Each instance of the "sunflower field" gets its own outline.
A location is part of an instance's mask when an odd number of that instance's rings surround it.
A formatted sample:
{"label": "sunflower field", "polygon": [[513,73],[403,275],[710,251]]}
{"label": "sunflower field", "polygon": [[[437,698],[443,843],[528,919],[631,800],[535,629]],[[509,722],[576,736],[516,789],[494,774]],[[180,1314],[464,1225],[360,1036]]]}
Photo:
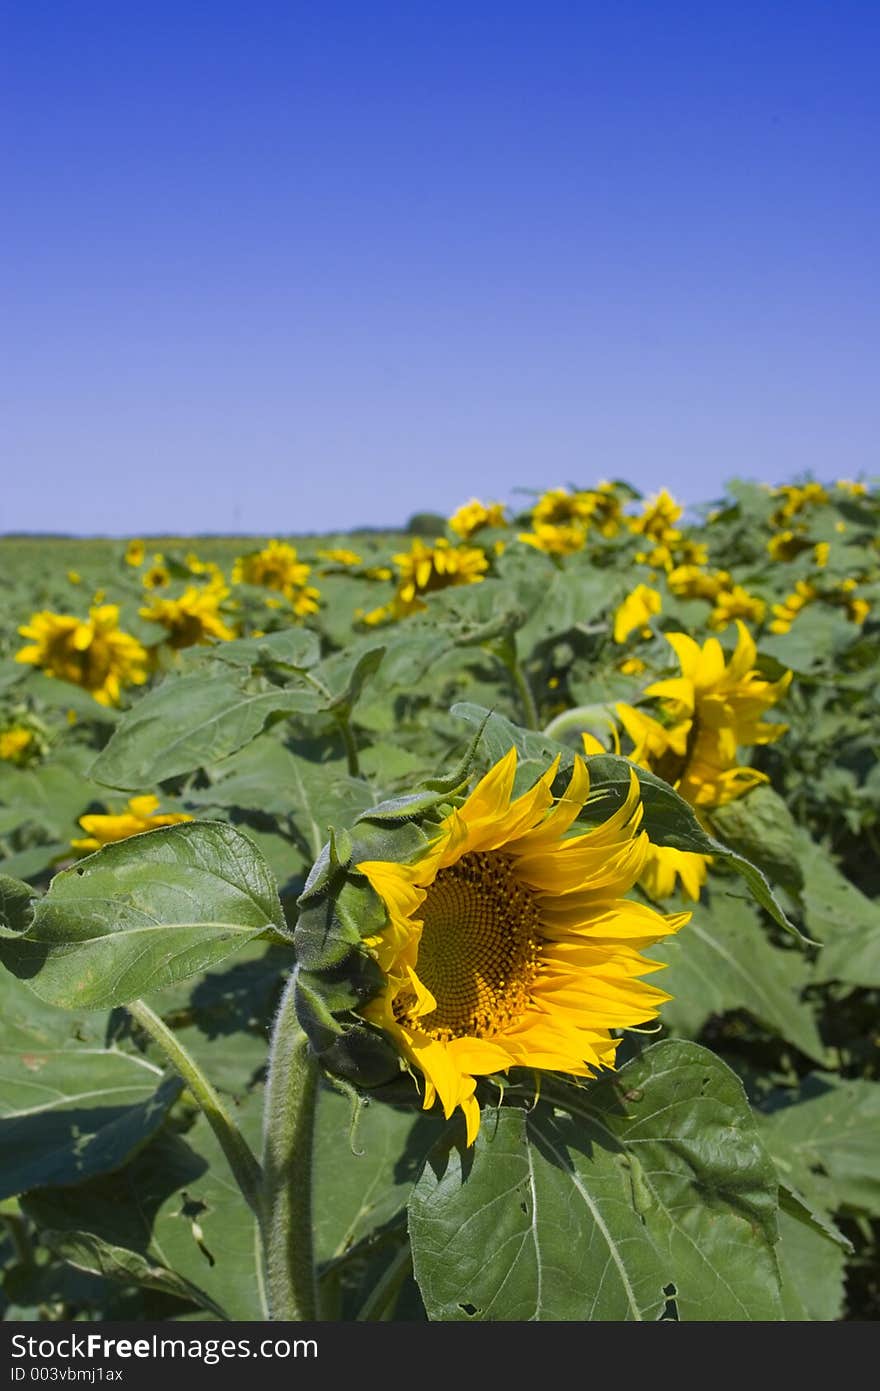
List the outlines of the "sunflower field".
{"label": "sunflower field", "polygon": [[722,500],[687,513],[666,489],[644,498],[622,481],[525,494],[521,511],[472,498],[449,518],[420,513],[399,533],[110,541],[0,537],[0,1307],[6,1320],[310,1321],[871,1320],[880,1314],[879,709],[880,499],[867,483],[804,479],[778,487],[732,482]]}

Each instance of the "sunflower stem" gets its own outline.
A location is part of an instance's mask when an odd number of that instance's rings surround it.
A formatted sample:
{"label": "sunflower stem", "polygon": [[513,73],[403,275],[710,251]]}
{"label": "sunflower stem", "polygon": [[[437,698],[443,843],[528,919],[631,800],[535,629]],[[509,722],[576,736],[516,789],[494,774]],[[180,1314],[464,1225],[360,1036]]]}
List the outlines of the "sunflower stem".
{"label": "sunflower stem", "polygon": [[347,756],[347,769],[349,776],[356,777],[360,776],[358,752],[347,714],[336,713],[336,722],[341,733]]}
{"label": "sunflower stem", "polygon": [[261,1168],[243,1135],[210,1082],[174,1033],[143,1000],[134,1000],[126,1006],[130,1015],[152,1039],[184,1081],[189,1091],[203,1112],[223,1150],[237,1183],[250,1207],[259,1218],[260,1212]]}
{"label": "sunflower stem", "polygon": [[496,651],[511,678],[520,700],[525,727],[536,731],[540,729],[540,720],[536,703],[530,685],[519,661],[514,640],[510,637],[496,647]]}
{"label": "sunflower stem", "polygon": [[317,1296],[312,1237],[312,1176],[314,1124],[318,1068],[294,1011],[294,973],[284,992],[271,1039],[265,1101],[263,1166],[264,1176],[264,1251],[269,1318],[278,1321],[309,1321],[317,1319]]}

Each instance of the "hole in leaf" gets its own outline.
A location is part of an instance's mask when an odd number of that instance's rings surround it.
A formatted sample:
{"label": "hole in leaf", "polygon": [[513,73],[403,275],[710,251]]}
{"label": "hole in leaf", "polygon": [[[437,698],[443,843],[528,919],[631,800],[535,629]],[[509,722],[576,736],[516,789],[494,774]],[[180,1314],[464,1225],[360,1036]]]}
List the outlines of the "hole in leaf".
{"label": "hole in leaf", "polygon": [[663,1311],[659,1317],[659,1321],[679,1321],[679,1315],[676,1300],[677,1290],[674,1283],[670,1283],[663,1288],[663,1292],[666,1297],[666,1303]]}
{"label": "hole in leaf", "polygon": [[475,1316],[479,1311],[475,1306],[469,1303],[460,1303],[459,1308],[469,1317]]}
{"label": "hole in leaf", "polygon": [[521,1211],[524,1215],[528,1216],[528,1204],[524,1201],[520,1201],[519,1207]]}

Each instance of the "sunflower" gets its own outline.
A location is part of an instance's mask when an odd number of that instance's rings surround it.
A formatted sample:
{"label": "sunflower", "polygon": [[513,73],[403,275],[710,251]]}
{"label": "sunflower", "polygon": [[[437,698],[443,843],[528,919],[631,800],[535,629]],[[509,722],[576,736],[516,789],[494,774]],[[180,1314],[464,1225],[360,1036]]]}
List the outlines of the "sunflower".
{"label": "sunflower", "polygon": [[568,523],[545,523],[535,521],[531,531],[518,533],[518,540],[546,554],[553,556],[564,556],[576,553],[585,547],[587,536],[587,531],[584,525],[576,521]]}
{"label": "sunflower", "polygon": [[709,617],[709,627],[719,631],[726,629],[732,620],[742,618],[758,623],[763,621],[766,611],[766,605],[763,599],[751,594],[741,585],[734,583],[731,587],[721,589],[715,597],[713,610]]}
{"label": "sunflower", "polygon": [[142,583],[145,589],[156,589],[166,587],[170,582],[170,573],[162,554],[155,554],[149,567],[142,575]]}
{"label": "sunflower", "polygon": [[61,679],[83,687],[102,705],[109,706],[119,702],[122,686],[143,684],[147,678],[148,657],[145,649],[135,638],[119,629],[119,606],[111,604],[92,606],[88,621],[73,616],[45,611],[34,614],[28,624],[18,628],[22,636],[31,639],[31,643],[16,654],[16,661],[37,666],[48,676]]}
{"label": "sunflower", "polygon": [[663,488],[660,492],[645,501],[641,514],[627,518],[627,524],[633,533],[652,538],[661,543],[673,539],[678,540],[681,534],[672,526],[681,516],[684,508]]}
{"label": "sunflower", "polygon": [[178,599],[155,598],[151,604],[140,609],[141,617],[159,624],[167,630],[167,642],[174,650],[208,643],[213,639],[223,641],[235,638],[235,632],[223,622],[219,609],[220,603],[230,593],[225,587],[212,584],[202,589],[192,586],[187,587]]}
{"label": "sunflower", "polygon": [[679,598],[699,598],[714,602],[721,591],[730,588],[732,581],[730,573],[722,570],[714,571],[705,571],[697,564],[680,564],[667,574],[666,581],[671,592]]}
{"label": "sunflower", "polygon": [[34,735],[33,731],[20,724],[14,724],[0,730],[0,760],[22,765],[27,761],[34,744]]}
{"label": "sunflower", "polygon": [[482,581],[489,566],[488,558],[481,548],[464,545],[453,545],[444,538],[438,538],[430,546],[417,539],[413,541],[409,552],[399,553],[393,557],[399,573],[397,591],[390,606],[393,617],[401,617],[426,608],[421,596],[446,588]]}
{"label": "sunflower", "polygon": [[633,591],[629,593],[615,612],[613,630],[613,639],[616,644],[623,644],[631,632],[637,628],[641,628],[643,637],[651,637],[650,618],[661,612],[662,602],[660,592],[643,584],[639,584]]}
{"label": "sunflower", "polygon": [[86,838],[71,840],[71,847],[80,854],[87,854],[99,849],[104,845],[122,840],[146,831],[193,820],[191,815],[183,813],[155,814],[159,801],[155,796],[147,794],[129,799],[125,812],[117,814],[90,814],[79,817],[79,824],[88,833]]}
{"label": "sunflower", "polygon": [[145,545],[144,541],[138,538],[131,538],[127,544],[124,554],[124,560],[126,564],[134,568],[138,568],[142,565],[145,558]]}
{"label": "sunflower", "polygon": [[311,569],[307,563],[300,561],[295,547],[277,540],[270,540],[264,548],[236,558],[233,565],[232,578],[234,583],[246,583],[260,586],[281,592],[288,597],[296,590],[305,585]]}
{"label": "sunflower", "polygon": [[[643,694],[658,699],[660,720],[630,705],[617,703],[615,712],[634,745],[630,759],[673,785],[681,797],[696,808],[705,810],[731,802],[767,778],[761,771],[737,763],[737,746],[770,743],[782,735],[788,726],[764,722],[760,716],[781,698],[793,677],[789,671],[774,684],[763,679],[755,669],[756,647],[744,624],[737,619],[740,640],[728,664],[717,639],[711,638],[702,646],[683,633],[664,634],[679,659],[682,676],[653,683]],[[654,898],[662,899],[672,893],[677,877],[690,898],[698,899],[710,857],[652,845],[639,881]]]}
{"label": "sunflower", "polygon": [[617,704],[616,712],[635,745],[631,760],[653,770],[676,788],[681,796],[695,807],[716,807],[736,798],[767,777],[756,770],[736,765],[737,746],[772,743],[787,730],[786,724],[763,722],[762,713],[777,703],[791,683],[792,673],[787,671],[777,682],[766,682],[754,668],[757,654],[755,644],[744,624],[737,619],[738,644],[727,664],[718,639],[710,638],[702,646],[684,633],[664,633],[678,658],[682,675],[648,685],[643,695],[659,699],[665,724],[629,705]]}
{"label": "sunflower", "polygon": [[504,504],[496,503],[484,504],[476,499],[473,499],[459,507],[449,520],[450,529],[462,540],[466,540],[480,530],[487,528],[501,528],[507,525]]}
{"label": "sunflower", "polygon": [[439,1099],[447,1119],[461,1107],[471,1145],[480,1126],[475,1079],[519,1066],[587,1077],[614,1065],[619,1030],[652,1020],[668,995],[638,978],[659,968],[638,950],[677,930],[690,914],[663,916],[644,904],[623,898],[641,874],[648,848],[636,775],[623,805],[599,826],[565,838],[589,798],[588,766],[577,757],[566,791],[555,801],[550,789],[558,771],[558,758],[530,790],[513,799],[518,756],[513,748],[485,775],[461,806],[444,819],[428,849],[415,862],[363,861],[356,865],[386,906],[387,926],[365,942],[384,974],[384,988],[360,1012],[390,1037],[409,1066],[424,1074],[424,1109]]}

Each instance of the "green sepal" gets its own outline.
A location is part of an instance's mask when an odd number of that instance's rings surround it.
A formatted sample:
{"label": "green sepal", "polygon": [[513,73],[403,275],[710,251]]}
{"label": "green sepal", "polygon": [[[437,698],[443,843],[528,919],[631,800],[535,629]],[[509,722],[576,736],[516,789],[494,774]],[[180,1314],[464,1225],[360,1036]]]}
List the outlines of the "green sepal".
{"label": "green sepal", "polygon": [[33,919],[35,901],[38,896],[35,890],[25,882],[9,876],[0,874],[0,933],[18,934],[26,932],[30,926]]}
{"label": "green sepal", "polygon": [[322,1066],[333,1075],[364,1089],[370,1090],[396,1080],[402,1066],[400,1056],[388,1039],[379,1031],[364,1023],[342,1022],[335,1017],[325,998],[323,981],[319,982],[299,971],[295,984],[295,1007],[298,1020]]}
{"label": "green sepal", "polygon": [[337,831],[331,826],[329,830],[329,859],[332,866],[336,869],[347,869],[352,859],[353,847],[350,833],[344,828]]}

